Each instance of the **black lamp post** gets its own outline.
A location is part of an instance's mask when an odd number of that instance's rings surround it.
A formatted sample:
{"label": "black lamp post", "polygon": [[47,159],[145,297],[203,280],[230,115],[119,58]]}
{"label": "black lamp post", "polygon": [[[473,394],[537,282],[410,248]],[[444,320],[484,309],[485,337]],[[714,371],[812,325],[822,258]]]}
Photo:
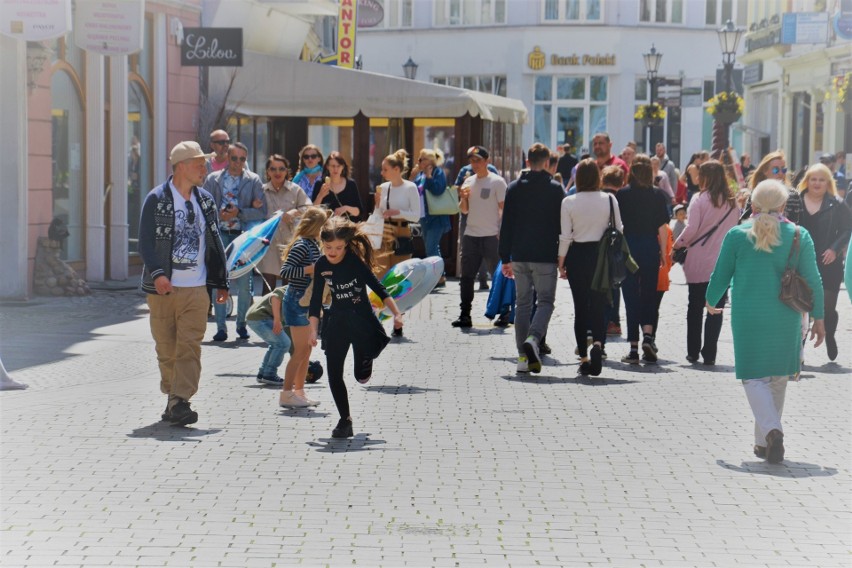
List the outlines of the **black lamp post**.
{"label": "black lamp post", "polygon": [[[657,52],[653,43],[650,52],[643,55],[650,91],[650,104],[652,105],[656,103],[657,94],[658,72],[663,54]],[[651,139],[653,135],[653,129],[652,122],[649,121],[648,128],[649,128],[648,137],[648,151],[651,152],[650,148],[653,143]]]}
{"label": "black lamp post", "polygon": [[[737,48],[744,31],[736,27],[732,21],[728,20],[724,26],[717,31],[723,58],[723,76],[726,94],[734,91],[733,80],[733,71]],[[727,150],[729,146],[729,125],[737,120],[739,114],[733,113],[724,113],[717,112],[714,116],[714,121],[712,151],[714,157],[721,158],[721,153]]]}
{"label": "black lamp post", "polygon": [[418,65],[409,57],[406,63],[403,64],[404,76],[408,79],[415,80],[418,67]]}

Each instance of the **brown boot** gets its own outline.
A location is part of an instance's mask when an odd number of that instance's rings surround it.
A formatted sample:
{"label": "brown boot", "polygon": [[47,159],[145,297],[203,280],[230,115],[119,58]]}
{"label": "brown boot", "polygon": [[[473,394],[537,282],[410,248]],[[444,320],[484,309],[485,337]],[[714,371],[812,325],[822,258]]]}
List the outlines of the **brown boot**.
{"label": "brown boot", "polygon": [[773,429],[766,436],[767,443],[766,454],[768,462],[773,464],[783,462],[785,450],[783,444],[783,433],[779,430]]}

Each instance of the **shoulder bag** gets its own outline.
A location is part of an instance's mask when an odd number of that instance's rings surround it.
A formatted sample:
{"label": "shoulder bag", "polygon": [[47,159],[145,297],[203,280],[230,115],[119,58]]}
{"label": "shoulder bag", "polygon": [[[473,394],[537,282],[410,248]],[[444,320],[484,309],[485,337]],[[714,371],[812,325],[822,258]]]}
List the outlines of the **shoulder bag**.
{"label": "shoulder bag", "polygon": [[779,299],[786,305],[792,309],[802,314],[811,312],[814,306],[813,292],[807,282],[797,271],[795,267],[798,262],[800,248],[799,244],[800,238],[800,231],[797,225],[794,238],[787,260],[785,270],[781,278],[781,287],[779,295]]}
{"label": "shoulder bag", "polygon": [[732,212],[736,208],[732,205],[727,214],[714,226],[704,233],[704,234],[697,238],[690,244],[685,247],[674,249],[672,253],[672,257],[673,261],[679,264],[684,264],[687,256],[688,249],[693,246],[694,246],[700,242],[700,246],[704,246],[709,239]]}
{"label": "shoulder bag", "polygon": [[614,216],[613,198],[610,194],[609,198],[610,216],[607,228],[602,239],[605,239],[607,248],[606,259],[609,271],[609,280],[612,287],[618,286],[626,279],[627,273],[626,259],[623,248],[623,234],[617,229]]}
{"label": "shoulder bag", "polygon": [[427,205],[429,215],[454,215],[459,213],[459,208],[458,187],[447,185],[444,192],[439,195],[436,195],[429,191],[424,189],[425,198]]}

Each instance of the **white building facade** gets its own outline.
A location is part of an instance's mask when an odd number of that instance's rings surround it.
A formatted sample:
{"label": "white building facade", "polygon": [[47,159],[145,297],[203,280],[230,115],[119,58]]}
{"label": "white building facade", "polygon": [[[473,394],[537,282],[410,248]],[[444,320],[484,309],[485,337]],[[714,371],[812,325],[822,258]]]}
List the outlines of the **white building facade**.
{"label": "white building facade", "polygon": [[[365,70],[399,75],[408,57],[418,65],[417,79],[492,92],[524,101],[531,117],[523,129],[523,146],[539,141],[553,148],[569,142],[579,152],[590,147],[594,132],[608,131],[617,152],[629,141],[637,141],[642,148],[653,150],[654,143],[664,141],[674,162],[682,167],[694,151],[711,148],[712,118],[704,111],[705,103],[714,94],[716,74],[723,60],[716,31],[729,19],[745,28],[748,7],[745,0],[368,0],[368,4],[381,7],[384,16],[379,23],[365,22],[359,27],[356,46]],[[647,129],[633,119],[637,106],[651,102],[643,55],[653,47],[663,55],[659,71],[657,100],[665,100],[668,115],[662,127]],[[735,148],[741,139],[736,129],[731,138]]]}

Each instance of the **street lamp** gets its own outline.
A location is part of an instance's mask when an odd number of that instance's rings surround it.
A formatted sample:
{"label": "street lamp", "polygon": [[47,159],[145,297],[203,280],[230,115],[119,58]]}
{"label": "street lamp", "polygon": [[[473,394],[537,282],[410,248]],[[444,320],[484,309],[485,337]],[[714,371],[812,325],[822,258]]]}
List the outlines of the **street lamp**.
{"label": "street lamp", "polygon": [[[644,62],[650,89],[650,105],[656,104],[657,92],[658,73],[662,57],[662,53],[658,53],[653,43],[650,52],[643,54]],[[649,130],[647,147],[650,149],[653,142],[651,139],[653,134],[653,127],[650,122],[648,125]]]}
{"label": "street lamp", "polygon": [[415,80],[418,66],[409,56],[407,63],[403,64],[404,76],[408,79]]}
{"label": "street lamp", "polygon": [[[730,93],[734,91],[733,80],[733,72],[737,48],[744,31],[736,27],[733,22],[729,19],[724,26],[717,31],[723,58],[723,67],[724,93]],[[712,145],[712,155],[720,160],[723,152],[727,151],[729,144],[729,126],[739,118],[739,113],[717,111],[714,115],[714,121]]]}

